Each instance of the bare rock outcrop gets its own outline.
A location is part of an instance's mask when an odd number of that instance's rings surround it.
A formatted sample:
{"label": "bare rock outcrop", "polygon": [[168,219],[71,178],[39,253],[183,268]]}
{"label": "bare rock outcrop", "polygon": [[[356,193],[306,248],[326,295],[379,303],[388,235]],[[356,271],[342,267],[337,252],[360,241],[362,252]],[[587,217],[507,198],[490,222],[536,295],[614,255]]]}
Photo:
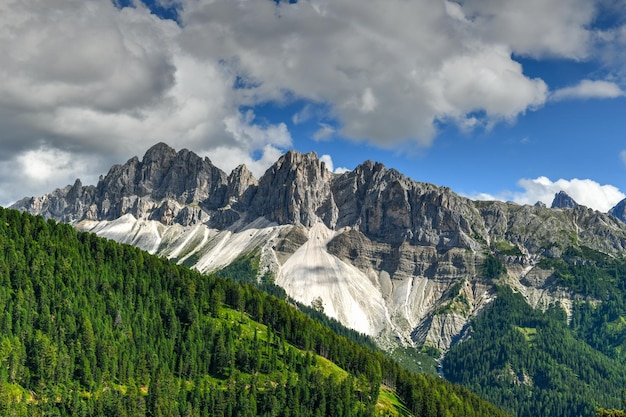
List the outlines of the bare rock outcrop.
{"label": "bare rock outcrop", "polygon": [[626,199],[624,199],[619,202],[612,208],[610,209],[608,213],[613,216],[626,223]]}
{"label": "bare rock outcrop", "polygon": [[551,205],[551,208],[574,208],[578,206],[575,200],[568,195],[565,191],[559,191],[555,196]]}
{"label": "bare rock outcrop", "polygon": [[[326,168],[324,163],[320,161],[315,153],[302,154],[294,151],[290,151],[285,154],[271,167],[264,174],[259,181],[258,188],[249,208],[253,213],[264,217],[279,224],[301,224],[307,227],[311,227],[319,220],[318,211],[330,197],[330,181],[332,174]],[[323,212],[321,217],[325,217]]]}

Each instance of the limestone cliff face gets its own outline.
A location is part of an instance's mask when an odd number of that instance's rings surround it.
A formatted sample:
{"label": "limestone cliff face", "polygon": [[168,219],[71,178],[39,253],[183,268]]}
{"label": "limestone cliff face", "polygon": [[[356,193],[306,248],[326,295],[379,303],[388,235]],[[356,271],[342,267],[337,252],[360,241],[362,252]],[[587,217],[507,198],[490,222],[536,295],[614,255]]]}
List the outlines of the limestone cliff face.
{"label": "limestone cliff face", "polygon": [[181,214],[180,210],[186,205],[204,205],[210,207],[220,206],[225,195],[226,174],[214,166],[208,158],[204,159],[185,149],[178,152],[163,143],[159,143],[148,150],[141,161],[136,157],[129,160],[126,164],[113,166],[105,177],[100,180],[96,188],[96,199],[97,213],[94,219],[101,220],[111,220],[129,213],[138,218],[162,219],[167,225],[173,222],[184,223],[206,220],[207,216],[198,208],[187,210]]}
{"label": "limestone cliff face", "polygon": [[551,257],[561,256],[559,250],[577,242],[607,253],[614,253],[626,249],[626,238],[624,225],[613,216],[596,211],[582,206],[578,206],[572,209],[549,209],[539,206],[523,206],[511,203],[495,202],[474,202],[480,213],[485,231],[485,238],[488,243],[494,244],[498,241],[507,241],[517,246],[526,258],[533,253]]}
{"label": "limestone cliff face", "polygon": [[253,175],[245,165],[240,165],[234,169],[228,177],[225,198],[225,203],[239,207],[245,208],[248,207],[258,185],[258,182]]}
{"label": "limestone cliff face", "polygon": [[460,197],[446,188],[440,188],[430,184],[416,182],[404,176],[394,169],[387,170],[382,164],[368,161],[354,170],[339,177],[333,183],[333,198],[338,208],[337,228],[356,225],[365,234],[377,240],[397,244],[406,241],[412,244],[433,246],[441,250],[457,247],[471,248],[477,246],[470,236],[473,232],[469,222],[478,217],[478,213],[468,200]]}
{"label": "limestone cliff face", "polygon": [[551,205],[551,208],[574,208],[578,206],[575,200],[569,196],[566,192],[562,191],[556,194]]}
{"label": "limestone cliff face", "polygon": [[623,199],[615,206],[611,209],[610,208],[609,213],[623,222],[626,222],[626,199]]}
{"label": "limestone cliff face", "polygon": [[271,271],[290,296],[304,303],[321,300],[325,312],[348,325],[378,338],[383,346],[428,344],[444,350],[468,335],[469,323],[493,299],[495,280],[483,276],[482,265],[487,255],[499,257],[509,272],[497,280],[523,293],[532,305],[543,308],[556,301],[567,307],[576,296],[556,286],[550,272],[535,266],[542,257],[558,257],[569,245],[584,245],[613,255],[626,250],[625,202],[606,215],[568,201],[566,197],[557,195],[554,208],[499,202],[473,201],[456,194],[449,189],[415,181],[379,163],[368,161],[341,175],[330,173],[315,153],[286,152],[258,181],[243,164],[227,175],[209,161],[187,150],[177,151],[164,144],[156,144],[143,156],[112,167],[96,186],[83,186],[80,181],[41,197],[24,198],[13,207],[74,224],[79,228],[140,247],[206,272],[222,267],[246,253],[259,253],[262,272]]}
{"label": "limestone cliff face", "polygon": [[326,168],[324,163],[320,161],[315,153],[303,154],[292,151],[289,151],[278,160],[273,166],[269,168],[259,181],[257,192],[252,200],[250,209],[253,214],[266,217],[266,218],[279,224],[300,224],[309,227],[321,220],[328,225],[334,225],[333,216],[334,204],[328,202],[330,195],[330,180],[332,175]]}
{"label": "limestone cliff face", "polygon": [[79,180],[73,185],[55,191],[43,197],[22,199],[13,206],[49,218],[74,223],[83,220],[113,220],[130,213],[137,219],[147,218],[160,221],[165,224],[179,223],[186,225],[207,221],[208,217],[205,208],[221,207],[226,192],[227,178],[226,174],[214,166],[208,158],[203,159],[186,149],[177,152],[166,144],[159,143],[148,150],[141,161],[137,157],[133,157],[124,164],[112,166],[106,176],[102,177],[96,186],[82,186]]}
{"label": "limestone cliff face", "polygon": [[64,222],[73,223],[87,216],[91,216],[94,209],[96,189],[93,185],[84,187],[78,178],[73,185],[69,185],[61,189],[57,189],[50,193],[40,197],[27,197],[15,203],[12,207],[18,209],[27,211],[31,213]]}

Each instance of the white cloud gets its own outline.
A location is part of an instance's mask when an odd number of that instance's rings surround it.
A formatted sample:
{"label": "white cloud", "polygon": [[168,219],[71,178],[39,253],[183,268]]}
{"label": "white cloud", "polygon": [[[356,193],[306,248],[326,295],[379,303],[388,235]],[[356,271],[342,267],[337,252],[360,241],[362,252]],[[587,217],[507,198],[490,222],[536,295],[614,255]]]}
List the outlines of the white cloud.
{"label": "white cloud", "polygon": [[613,82],[598,80],[582,80],[580,83],[574,86],[562,88],[552,93],[551,97],[553,100],[576,99],[591,99],[614,98],[620,97],[626,95],[620,86]]}
{"label": "white cloud", "polygon": [[344,173],[350,171],[348,168],[343,167],[339,167],[335,168],[334,165],[331,155],[325,154],[320,157],[319,158],[321,162],[324,162],[327,170],[336,174],[339,174]]}
{"label": "white cloud", "polygon": [[292,141],[289,131],[284,123],[280,123],[276,125],[268,124],[264,126],[253,123],[255,119],[255,114],[251,109],[244,114],[239,113],[235,116],[229,116],[224,119],[225,131],[233,138],[236,143],[241,144],[243,149],[250,151],[255,151],[262,148],[265,144],[269,144],[284,148],[291,145]]}
{"label": "white cloud", "polygon": [[294,125],[311,120],[320,125],[316,139],[342,135],[355,140],[365,140],[382,147],[412,144],[427,146],[435,139],[438,123],[453,123],[468,131],[515,119],[520,114],[543,105],[549,94],[544,81],[526,76],[515,55],[585,59],[599,42],[606,57],[625,54],[616,48],[626,42],[626,29],[594,33],[589,29],[594,17],[593,3],[585,0],[503,0],[471,0],[460,2],[421,0],[371,0],[365,8],[359,0],[282,2],[239,0],[157,0],[164,7],[180,6],[180,24],[156,17],[138,0],[135,7],[119,9],[109,0],[5,0],[0,3],[0,120],[2,153],[0,157],[0,203],[6,204],[27,194],[41,194],[34,182],[20,183],[13,171],[24,168],[23,158],[44,149],[47,155],[68,155],[88,163],[70,163],[49,179],[64,182],[71,177],[94,178],[110,165],[142,153],[158,140],[197,151],[229,166],[246,161],[257,175],[281,152],[292,145],[291,135],[284,123],[263,124],[241,109],[263,104],[303,101],[303,109],[292,117]]}
{"label": "white cloud", "polygon": [[549,208],[556,194],[563,190],[579,204],[589,207],[602,212],[606,212],[616,205],[620,201],[626,197],[617,187],[608,184],[602,185],[595,181],[588,179],[573,179],[569,180],[561,179],[553,181],[544,176],[533,179],[519,179],[518,186],[524,191],[518,192],[503,192],[498,195],[493,195],[482,193],[471,196],[471,198],[479,200],[492,200],[511,201],[521,204],[534,204],[539,201],[545,203]]}
{"label": "white cloud", "polygon": [[311,105],[305,105],[302,109],[294,114],[293,113],[292,119],[292,123],[296,125],[303,123],[309,120],[313,117],[314,117],[314,112]]}
{"label": "white cloud", "polygon": [[521,65],[510,59],[510,52],[503,47],[481,48],[468,54],[456,57],[447,61],[436,76],[428,84],[438,113],[459,120],[459,125],[466,128],[474,127],[478,122],[474,116],[466,116],[475,111],[484,110],[490,118],[511,120],[528,108],[539,106],[544,103],[547,95],[547,86],[541,79],[527,79],[522,73]]}
{"label": "white cloud", "polygon": [[26,195],[24,190],[30,190],[32,195],[42,195],[56,189],[61,185],[72,184],[78,177],[86,184],[95,184],[98,175],[94,172],[94,168],[109,169],[101,164],[97,157],[85,156],[77,159],[74,154],[42,145],[37,148],[20,153],[14,160],[0,165],[0,176],[4,183],[16,184],[20,194],[15,194],[15,191],[4,187],[0,187],[0,201],[11,202]]}
{"label": "white cloud", "polygon": [[335,171],[334,170],[334,164],[330,155],[326,154],[324,154],[319,158],[321,162],[325,163],[326,169],[331,172]]}
{"label": "white cloud", "polygon": [[[510,57],[519,51],[497,40],[486,37],[475,24],[463,17],[465,5],[417,0],[409,2],[375,0],[364,8],[361,2],[354,0],[335,2],[310,1],[276,6],[271,1],[241,2],[219,0],[188,2],[180,17],[183,24],[182,45],[191,55],[225,61],[232,70],[255,82],[254,87],[240,93],[248,100],[259,102],[286,99],[291,95],[318,103],[328,103],[330,116],[337,118],[340,134],[355,139],[366,139],[379,145],[389,146],[407,139],[428,146],[436,133],[436,122],[443,120],[467,126],[467,113],[484,112],[484,117],[473,126],[490,125],[501,120],[511,120],[528,109],[540,106],[546,100],[547,88],[542,80],[526,78],[521,66]],[[577,23],[589,21],[583,19],[562,20],[563,13],[538,3],[535,7],[555,18],[554,25],[575,26],[572,32],[586,30]],[[524,50],[545,49],[544,38],[526,32],[539,43],[528,42]],[[493,10],[470,10],[475,14],[494,16]],[[309,116],[304,111],[293,117],[296,124]],[[517,11],[516,2],[508,2],[507,7]],[[554,54],[570,52],[554,47]],[[527,13],[519,19],[535,18]],[[525,22],[518,24],[521,32]]]}
{"label": "white cloud", "polygon": [[336,133],[336,129],[332,126],[330,124],[324,123],[319,123],[319,129],[314,133],[313,138],[313,139],[317,141],[326,140]]}
{"label": "white cloud", "polygon": [[486,42],[506,44],[517,54],[535,57],[554,56],[580,60],[586,58],[591,52],[594,33],[589,29],[595,17],[596,5],[592,0],[528,0],[524,1],[512,0],[467,0],[462,2],[463,11],[473,24],[473,28]]}
{"label": "white cloud", "polygon": [[624,150],[620,152],[619,156],[623,163],[626,165],[626,150]]}
{"label": "white cloud", "polygon": [[257,179],[261,177],[268,168],[284,153],[273,145],[267,144],[260,151],[260,157],[254,158],[249,153],[242,153],[240,149],[236,147],[222,146],[212,149],[210,153],[210,158],[213,164],[228,173],[237,166],[244,163]]}
{"label": "white cloud", "polygon": [[[290,146],[292,142],[291,136],[284,123],[274,124],[255,124],[255,114],[250,110],[244,114],[240,113],[224,118],[225,130],[233,139],[226,144],[214,147],[205,151],[215,165],[228,172],[241,163],[245,163],[252,173],[258,178],[280,157],[283,149]],[[260,157],[251,156],[260,153]]]}
{"label": "white cloud", "polygon": [[[133,155],[141,155],[155,142],[164,141],[179,149],[184,147],[209,154],[215,148],[230,147],[234,154],[244,155],[253,165],[264,164],[249,156],[255,154],[271,155],[271,150],[291,145],[291,137],[284,124],[261,125],[253,121],[253,115],[239,115],[238,93],[231,88],[236,76],[218,60],[200,59],[182,51],[178,44],[182,29],[174,22],[160,19],[140,4],[135,8],[116,9],[108,0],[85,1],[79,0],[11,0],[0,5],[0,53],[4,57],[0,69],[0,125],[3,133],[0,140],[3,152],[0,156],[0,204],[6,205],[24,196],[39,195],[72,182],[79,176],[85,184],[92,183],[114,163],[123,162]],[[40,161],[33,166],[46,170],[45,155],[72,156],[72,162],[61,169],[56,165],[45,181],[31,181],[26,161]]]}

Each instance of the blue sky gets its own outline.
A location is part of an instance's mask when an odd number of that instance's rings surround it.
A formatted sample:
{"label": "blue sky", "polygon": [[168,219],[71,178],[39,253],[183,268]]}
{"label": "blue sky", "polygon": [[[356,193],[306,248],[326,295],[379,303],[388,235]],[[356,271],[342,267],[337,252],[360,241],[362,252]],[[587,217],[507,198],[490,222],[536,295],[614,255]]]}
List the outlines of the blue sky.
{"label": "blue sky", "polygon": [[414,179],[446,186],[471,198],[492,198],[531,204],[540,199],[549,205],[554,194],[563,189],[580,203],[605,211],[625,197],[626,188],[626,3],[622,0],[526,0],[470,0],[459,2],[440,0],[373,0],[365,4],[356,0],[313,0],[294,3],[269,0],[64,0],[9,0],[0,7],[0,50],[4,56],[0,76],[0,202],[4,206],[24,196],[40,195],[81,178],[84,184],[93,184],[114,163],[122,163],[160,141],[198,152],[226,171],[243,162],[258,176],[286,150],[315,151],[336,170],[349,169],[368,159],[380,161]]}

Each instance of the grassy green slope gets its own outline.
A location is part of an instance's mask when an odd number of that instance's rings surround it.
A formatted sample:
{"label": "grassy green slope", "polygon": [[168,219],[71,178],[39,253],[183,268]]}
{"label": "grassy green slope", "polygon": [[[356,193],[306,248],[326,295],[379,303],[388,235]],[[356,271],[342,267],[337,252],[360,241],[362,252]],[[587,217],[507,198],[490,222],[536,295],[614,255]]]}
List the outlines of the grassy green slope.
{"label": "grassy green slope", "polygon": [[0,415],[93,416],[346,416],[370,415],[469,416],[500,416],[504,413],[463,388],[430,376],[410,374],[381,354],[337,334],[286,303],[255,288],[195,272],[127,246],[76,231],[69,226],[0,208],[0,395]]}

